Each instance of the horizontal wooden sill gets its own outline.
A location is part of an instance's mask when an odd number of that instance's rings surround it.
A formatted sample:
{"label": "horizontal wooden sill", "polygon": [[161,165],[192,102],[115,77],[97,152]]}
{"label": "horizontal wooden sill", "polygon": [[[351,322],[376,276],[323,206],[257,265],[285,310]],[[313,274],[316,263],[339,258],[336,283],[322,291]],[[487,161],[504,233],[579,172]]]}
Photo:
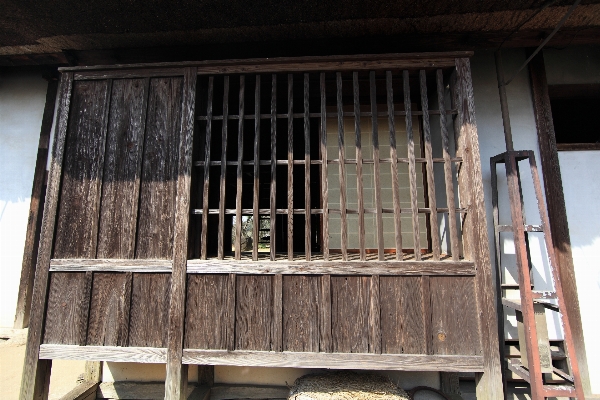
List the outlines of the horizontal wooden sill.
{"label": "horizontal wooden sill", "polygon": [[596,150],[600,150],[600,143],[558,143],[557,146],[558,151],[577,151]]}

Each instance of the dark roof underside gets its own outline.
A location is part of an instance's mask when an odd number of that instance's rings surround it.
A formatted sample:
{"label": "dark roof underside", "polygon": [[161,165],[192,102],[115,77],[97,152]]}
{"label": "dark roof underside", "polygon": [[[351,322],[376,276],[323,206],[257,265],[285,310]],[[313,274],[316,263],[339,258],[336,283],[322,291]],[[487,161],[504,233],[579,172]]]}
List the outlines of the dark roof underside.
{"label": "dark roof underside", "polygon": [[[442,1],[386,0],[357,1],[247,0],[222,1],[121,0],[85,1],[75,0],[0,0],[0,65],[47,64],[91,64],[101,62],[118,62],[198,59],[391,52],[494,49],[513,31],[543,6],[544,0],[446,0]],[[583,0],[549,46],[600,43],[600,0]],[[572,2],[558,0],[521,27],[503,46],[510,47],[535,47],[556,26]]]}

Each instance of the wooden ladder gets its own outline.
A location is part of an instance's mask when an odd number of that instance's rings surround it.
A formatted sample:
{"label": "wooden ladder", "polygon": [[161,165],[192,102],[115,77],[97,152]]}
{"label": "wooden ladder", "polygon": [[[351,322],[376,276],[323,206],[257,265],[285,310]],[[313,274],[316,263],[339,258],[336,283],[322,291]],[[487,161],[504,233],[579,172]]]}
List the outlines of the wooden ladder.
{"label": "wooden ladder", "polygon": [[[531,390],[531,398],[535,400],[550,397],[568,397],[584,400],[584,396],[567,313],[562,292],[562,287],[549,226],[547,213],[533,150],[508,151],[491,158],[491,175],[493,210],[495,234],[495,253],[497,269],[497,282],[498,294],[502,305],[516,310],[518,333],[521,358],[506,359],[507,368],[530,384]],[[531,274],[532,269],[528,236],[530,232],[543,232],[555,291],[536,291]],[[505,297],[505,290],[508,286],[502,284],[502,272],[500,248],[500,232],[513,232],[519,282],[512,288],[520,290],[520,299],[509,299]],[[524,212],[521,182],[518,163],[528,159],[541,221],[541,225],[527,225]],[[553,365],[545,314],[546,309],[557,311],[562,324],[567,357],[563,369]],[[505,164],[508,188],[512,225],[499,225],[498,192],[496,167],[500,162]],[[501,344],[503,344],[504,320],[501,306],[498,308]],[[559,384],[549,383],[553,376],[557,376],[563,381]]]}

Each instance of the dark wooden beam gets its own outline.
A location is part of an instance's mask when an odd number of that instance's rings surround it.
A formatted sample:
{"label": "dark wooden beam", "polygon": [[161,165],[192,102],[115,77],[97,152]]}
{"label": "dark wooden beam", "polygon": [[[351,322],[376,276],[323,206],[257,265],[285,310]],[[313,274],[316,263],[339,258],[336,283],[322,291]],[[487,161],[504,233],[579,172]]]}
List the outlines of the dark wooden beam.
{"label": "dark wooden beam", "polygon": [[29,317],[31,306],[31,299],[33,287],[43,211],[45,195],[45,179],[49,148],[50,135],[54,113],[58,83],[57,79],[50,79],[48,84],[39,140],[29,212],[22,266],[14,325],[14,329],[23,329],[29,325]]}
{"label": "dark wooden beam", "polygon": [[537,130],[546,199],[551,233],[563,290],[563,294],[567,309],[573,340],[575,344],[575,352],[579,366],[583,388],[586,395],[590,395],[591,391],[580,311],[571,245],[564,194],[551,109],[543,54],[539,53],[529,65],[533,101]]}

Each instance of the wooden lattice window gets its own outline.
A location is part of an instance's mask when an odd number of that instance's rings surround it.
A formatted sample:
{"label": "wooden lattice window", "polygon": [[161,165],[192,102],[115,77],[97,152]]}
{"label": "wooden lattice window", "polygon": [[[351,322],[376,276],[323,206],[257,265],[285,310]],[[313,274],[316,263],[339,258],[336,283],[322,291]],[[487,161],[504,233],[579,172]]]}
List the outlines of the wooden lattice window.
{"label": "wooden lattice window", "polygon": [[[429,254],[434,260],[452,253],[456,259],[460,253],[460,232],[456,219],[462,209],[456,207],[454,174],[461,159],[454,157],[453,144],[446,127],[453,112],[446,104],[443,71],[392,71],[223,75],[199,77],[197,94],[197,123],[194,146],[195,172],[192,197],[193,214],[190,256],[196,258],[226,257],[261,259],[269,255],[270,260],[295,259],[386,259],[422,258],[422,254]],[[445,222],[440,235],[440,219]],[[437,99],[429,104],[429,96]],[[441,245],[445,238],[448,246]]]}

